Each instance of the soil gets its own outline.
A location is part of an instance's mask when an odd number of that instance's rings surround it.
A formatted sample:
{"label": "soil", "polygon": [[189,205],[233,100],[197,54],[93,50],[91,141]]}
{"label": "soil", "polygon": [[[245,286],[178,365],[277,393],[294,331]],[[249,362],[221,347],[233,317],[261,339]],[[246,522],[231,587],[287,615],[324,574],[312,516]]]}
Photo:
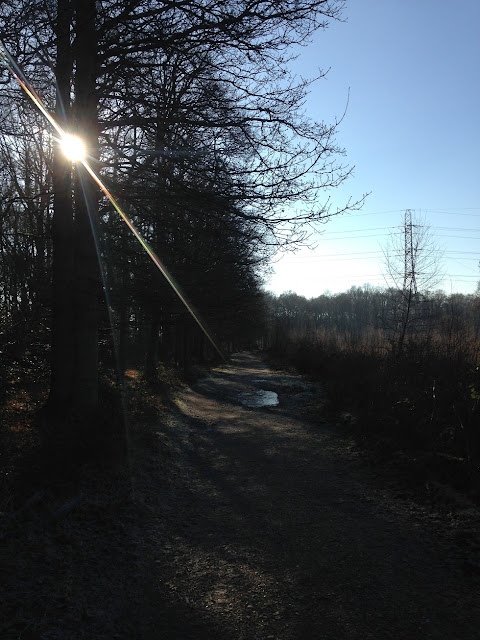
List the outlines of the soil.
{"label": "soil", "polygon": [[[399,639],[480,639],[480,514],[472,504],[456,510],[419,501],[408,488],[395,484],[367,465],[345,428],[309,418],[311,407],[322,408],[322,389],[295,375],[271,370],[256,354],[238,354],[192,386],[177,392],[175,410],[164,411],[154,432],[145,436],[141,456],[133,457],[124,490],[102,487],[99,479],[76,496],[67,497],[56,509],[34,506],[19,524],[4,526],[6,575],[10,588],[1,608],[0,638],[81,639],[204,640]],[[279,405],[255,406],[245,398],[261,397],[260,390],[277,393]]]}

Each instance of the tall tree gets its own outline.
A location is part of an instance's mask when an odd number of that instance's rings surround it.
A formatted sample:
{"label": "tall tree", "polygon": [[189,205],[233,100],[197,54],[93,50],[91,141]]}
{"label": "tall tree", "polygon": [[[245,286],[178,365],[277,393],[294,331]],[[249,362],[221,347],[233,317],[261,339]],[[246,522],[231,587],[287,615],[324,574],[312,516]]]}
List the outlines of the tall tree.
{"label": "tall tree", "polygon": [[[222,1],[210,0],[178,2],[143,0],[87,1],[78,0],[9,0],[0,7],[2,37],[43,95],[49,108],[53,108],[53,94],[48,88],[51,60],[56,59],[57,115],[68,129],[78,129],[107,181],[115,179],[128,209],[149,241],[171,259],[180,278],[186,279],[193,272],[187,263],[194,255],[201,269],[209,270],[214,288],[229,270],[225,291],[236,278],[245,278],[253,285],[252,273],[271,248],[303,238],[303,224],[315,224],[334,214],[322,192],[345,181],[351,171],[336,160],[342,152],[333,140],[338,124],[313,123],[301,113],[309,82],[293,78],[287,69],[292,46],[306,43],[315,30],[340,17],[343,0]],[[53,334],[51,408],[74,408],[87,413],[94,410],[98,399],[96,322],[99,279],[94,239],[99,192],[80,166],[76,168],[72,197],[70,168],[56,152],[53,171],[54,199],[54,329]],[[193,292],[213,286],[198,276],[188,288]],[[222,238],[213,252],[208,249],[212,236]],[[232,270],[221,269],[222,262],[232,264]],[[101,207],[104,224],[110,218]],[[346,203],[344,210],[360,204]]]}
{"label": "tall tree", "polygon": [[[74,342],[73,331],[75,314],[73,305],[74,293],[74,228],[72,182],[71,166],[62,153],[59,140],[54,148],[54,161],[52,173],[53,203],[53,255],[52,276],[53,284],[52,307],[52,322],[51,380],[49,406],[52,412],[64,413],[72,403],[72,389],[74,385]],[[69,130],[71,119],[71,83],[74,63],[71,45],[71,25],[73,17],[73,8],[70,0],[58,0],[57,13],[54,25],[56,41],[56,62],[55,67],[56,89],[56,100],[55,111],[58,122],[65,130]]]}
{"label": "tall tree", "polygon": [[[87,414],[96,410],[98,403],[98,308],[101,291],[99,269],[96,244],[98,240],[98,210],[99,190],[82,164],[77,163],[75,189],[75,292],[74,306],[75,314],[75,324],[73,404],[75,410]],[[75,132],[84,142],[88,156],[94,163],[98,156],[97,50],[96,11],[96,0],[75,0],[75,40],[73,49],[75,53],[74,102],[74,120]]]}

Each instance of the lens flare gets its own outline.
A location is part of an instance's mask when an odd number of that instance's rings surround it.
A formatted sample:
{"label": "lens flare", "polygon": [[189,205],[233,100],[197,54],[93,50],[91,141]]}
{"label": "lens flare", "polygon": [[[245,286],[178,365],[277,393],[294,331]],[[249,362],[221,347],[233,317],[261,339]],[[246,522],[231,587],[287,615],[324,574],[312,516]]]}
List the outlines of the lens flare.
{"label": "lens flare", "polygon": [[60,144],[61,148],[64,154],[70,161],[75,162],[84,162],[86,154],[86,149],[84,144],[82,140],[78,137],[74,135],[70,134],[66,134],[61,137]]}
{"label": "lens flare", "polygon": [[60,136],[60,141],[63,152],[69,159],[83,165],[98,186],[111,203],[117,212],[167,281],[210,343],[222,359],[226,359],[214,340],[181,291],[178,285],[153,250],[144,239],[117,202],[106,186],[92,168],[86,158],[85,146],[80,139],[64,131],[46,108],[43,102],[29,83],[23,72],[2,42],[0,40],[0,64],[7,68],[31,100]]}
{"label": "lens flare", "polygon": [[142,236],[135,226],[125,213],[109,190],[84,158],[81,162],[90,175],[111,203],[117,212],[153,262],[162,274],[186,309],[220,357],[225,361],[225,357],[211,336],[208,331],[191,306],[181,291],[180,288],[154,251]]}

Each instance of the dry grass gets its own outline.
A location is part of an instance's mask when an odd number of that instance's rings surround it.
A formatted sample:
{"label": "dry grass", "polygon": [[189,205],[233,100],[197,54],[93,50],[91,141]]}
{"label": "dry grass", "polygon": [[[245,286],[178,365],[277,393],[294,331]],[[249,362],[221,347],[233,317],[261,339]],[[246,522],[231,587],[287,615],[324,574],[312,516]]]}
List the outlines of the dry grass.
{"label": "dry grass", "polygon": [[[398,451],[409,451],[412,458],[421,458],[426,472],[419,475],[420,481],[432,474],[436,480],[449,482],[462,491],[469,491],[478,498],[478,477],[480,473],[480,435],[478,428],[480,413],[480,345],[476,331],[466,328],[445,334],[440,328],[427,335],[409,336],[400,355],[395,354],[386,332],[369,328],[355,335],[320,328],[312,333],[292,332],[285,340],[282,356],[300,371],[315,376],[323,381],[328,395],[330,419],[349,425],[359,440],[370,446],[378,457],[387,458]],[[439,458],[437,454],[453,456],[463,461],[461,465],[447,465],[444,458]],[[431,459],[430,469],[427,458]]]}

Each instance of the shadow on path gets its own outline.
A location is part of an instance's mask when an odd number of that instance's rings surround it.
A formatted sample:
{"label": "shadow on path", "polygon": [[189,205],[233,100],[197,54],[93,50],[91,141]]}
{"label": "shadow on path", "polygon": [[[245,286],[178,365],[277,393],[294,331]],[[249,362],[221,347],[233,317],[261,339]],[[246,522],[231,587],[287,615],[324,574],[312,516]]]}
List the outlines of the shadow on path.
{"label": "shadow on path", "polygon": [[290,388],[296,377],[272,372],[253,355],[237,355],[232,366],[222,368],[181,395],[181,403],[189,428],[188,442],[182,442],[183,460],[181,471],[161,501],[158,529],[151,532],[152,576],[148,601],[158,603],[158,612],[148,611],[152,631],[145,637],[154,638],[302,639],[445,638],[470,639],[480,636],[479,580],[463,573],[452,558],[446,556],[426,515],[423,523],[392,508],[374,492],[368,473],[355,458],[345,455],[346,442],[330,428],[313,426],[292,417],[281,408],[251,409],[241,406],[238,395],[253,387],[259,375],[273,386]]}

